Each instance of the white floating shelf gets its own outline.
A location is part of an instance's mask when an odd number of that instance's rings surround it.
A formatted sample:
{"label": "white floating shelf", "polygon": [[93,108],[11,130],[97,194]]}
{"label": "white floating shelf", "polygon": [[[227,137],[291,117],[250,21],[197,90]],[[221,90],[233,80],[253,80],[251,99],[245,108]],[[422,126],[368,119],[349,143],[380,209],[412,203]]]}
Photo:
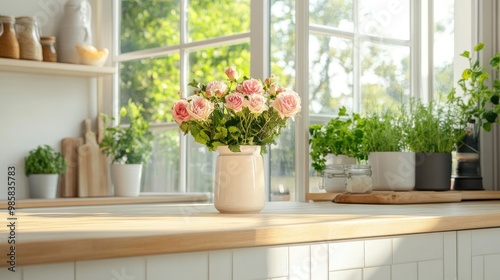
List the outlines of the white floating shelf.
{"label": "white floating shelf", "polygon": [[81,77],[96,77],[110,75],[114,74],[117,70],[113,67],[101,67],[86,65],[62,63],[47,62],[13,59],[0,58],[0,71],[5,72],[12,72],[36,74]]}

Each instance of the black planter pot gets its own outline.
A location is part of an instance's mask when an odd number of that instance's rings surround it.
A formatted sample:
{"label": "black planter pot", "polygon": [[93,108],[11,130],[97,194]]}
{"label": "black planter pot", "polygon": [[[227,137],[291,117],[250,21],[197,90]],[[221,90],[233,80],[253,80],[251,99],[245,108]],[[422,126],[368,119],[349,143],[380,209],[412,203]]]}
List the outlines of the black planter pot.
{"label": "black planter pot", "polygon": [[445,191],[451,189],[452,160],[451,153],[416,153],[416,162],[415,169],[416,167],[415,180],[415,190],[430,191]]}

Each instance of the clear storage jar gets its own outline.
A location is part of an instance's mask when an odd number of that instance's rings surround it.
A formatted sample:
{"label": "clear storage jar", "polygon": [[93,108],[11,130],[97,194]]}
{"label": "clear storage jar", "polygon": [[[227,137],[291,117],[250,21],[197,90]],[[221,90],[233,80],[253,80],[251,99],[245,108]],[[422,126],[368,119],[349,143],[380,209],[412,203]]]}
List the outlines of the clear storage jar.
{"label": "clear storage jar", "polygon": [[320,189],[324,189],[326,192],[333,193],[345,192],[346,182],[346,178],[344,170],[344,165],[340,164],[332,164],[326,166],[322,174],[322,178],[321,182]]}
{"label": "clear storage jar", "polygon": [[346,187],[345,191],[349,193],[371,193],[373,188],[372,174],[371,170],[371,166],[367,164],[358,164],[354,165],[345,165],[346,183]]}
{"label": "clear storage jar", "polygon": [[16,17],[16,27],[17,39],[19,44],[20,52],[20,57],[21,59],[41,61],[43,60],[42,47],[40,41],[40,37],[38,31],[38,27],[37,22],[35,17]]}
{"label": "clear storage jar", "polygon": [[40,37],[40,41],[42,46],[43,60],[43,61],[50,62],[57,62],[57,54],[55,46],[56,38],[53,36],[48,36],[44,37]]}
{"label": "clear storage jar", "polygon": [[0,16],[0,57],[7,58],[20,59],[20,53],[18,41],[16,36],[15,23],[15,17],[9,16]]}

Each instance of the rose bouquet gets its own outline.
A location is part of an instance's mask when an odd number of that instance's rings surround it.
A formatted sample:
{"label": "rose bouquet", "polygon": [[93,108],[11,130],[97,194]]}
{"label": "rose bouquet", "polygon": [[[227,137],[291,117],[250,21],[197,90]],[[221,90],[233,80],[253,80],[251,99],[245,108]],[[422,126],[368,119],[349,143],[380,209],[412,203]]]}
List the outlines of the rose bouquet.
{"label": "rose bouquet", "polygon": [[184,134],[191,133],[196,142],[203,144],[212,152],[220,146],[227,146],[232,152],[240,152],[240,145],[260,145],[264,152],[267,144],[275,144],[275,139],[286,125],[287,120],[294,117],[301,110],[301,101],[299,95],[295,92],[275,84],[273,75],[263,81],[252,78],[244,77],[239,81],[240,74],[235,67],[230,67],[225,72],[227,81],[212,81],[205,85],[194,80],[188,85],[196,88],[194,94],[186,99],[182,98],[174,103],[172,113],[174,119],[179,125]]}

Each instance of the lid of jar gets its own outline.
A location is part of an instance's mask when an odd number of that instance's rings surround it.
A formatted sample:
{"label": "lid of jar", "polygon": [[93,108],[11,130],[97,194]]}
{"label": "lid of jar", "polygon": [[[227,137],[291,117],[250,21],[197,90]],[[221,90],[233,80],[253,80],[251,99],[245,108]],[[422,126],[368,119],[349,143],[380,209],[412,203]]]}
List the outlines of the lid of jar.
{"label": "lid of jar", "polygon": [[15,22],[15,17],[13,16],[0,16],[0,22],[8,23],[12,23]]}
{"label": "lid of jar", "polygon": [[35,17],[27,16],[24,16],[20,17],[16,17],[15,20],[16,18],[16,23],[34,23],[36,22],[36,18]]}
{"label": "lid of jar", "polygon": [[55,36],[42,36],[41,38],[40,36],[40,41],[50,41],[55,42],[56,38]]}

